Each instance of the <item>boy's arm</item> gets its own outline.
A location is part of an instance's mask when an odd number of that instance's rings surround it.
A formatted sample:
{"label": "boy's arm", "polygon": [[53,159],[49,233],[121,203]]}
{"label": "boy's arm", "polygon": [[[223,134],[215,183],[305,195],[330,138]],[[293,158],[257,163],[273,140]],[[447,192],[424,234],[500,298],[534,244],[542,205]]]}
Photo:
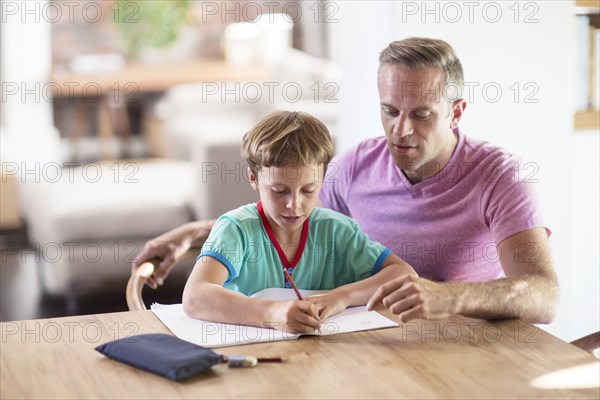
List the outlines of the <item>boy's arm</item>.
{"label": "boy's arm", "polygon": [[218,322],[261,326],[262,327],[271,327],[292,332],[312,332],[320,326],[314,306],[310,302],[302,301],[293,301],[281,302],[265,299],[250,298],[244,295],[227,289],[222,286],[226,280],[229,273],[226,267],[214,258],[205,256],[198,260],[186,284],[183,294],[183,309],[188,316],[199,319]]}
{"label": "boy's arm", "polygon": [[348,307],[366,305],[368,301],[380,286],[394,279],[404,275],[417,275],[413,268],[407,263],[394,254],[390,254],[384,261],[379,272],[363,280],[344,285],[337,288],[324,295],[313,296],[307,300],[314,302],[319,312],[319,316],[322,322],[330,316],[342,311]]}

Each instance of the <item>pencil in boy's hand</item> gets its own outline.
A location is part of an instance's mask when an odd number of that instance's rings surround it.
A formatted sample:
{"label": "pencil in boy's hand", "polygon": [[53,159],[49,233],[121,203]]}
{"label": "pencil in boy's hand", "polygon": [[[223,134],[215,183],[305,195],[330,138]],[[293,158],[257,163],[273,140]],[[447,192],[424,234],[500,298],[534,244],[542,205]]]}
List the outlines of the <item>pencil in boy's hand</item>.
{"label": "pencil in boy's hand", "polygon": [[304,300],[300,292],[292,278],[288,271],[284,267],[283,271],[286,278],[292,287],[296,294],[299,300],[303,301]]}

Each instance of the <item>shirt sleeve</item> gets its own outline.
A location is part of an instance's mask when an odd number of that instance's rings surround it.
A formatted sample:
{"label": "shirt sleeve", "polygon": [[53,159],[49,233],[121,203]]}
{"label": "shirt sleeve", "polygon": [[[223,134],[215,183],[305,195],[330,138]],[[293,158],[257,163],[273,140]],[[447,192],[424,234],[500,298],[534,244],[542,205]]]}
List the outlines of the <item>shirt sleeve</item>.
{"label": "shirt sleeve", "polygon": [[320,199],[324,208],[328,208],[351,217],[346,201],[349,186],[352,167],[353,152],[350,151],[335,157],[329,164],[326,172],[324,182],[320,194]]}
{"label": "shirt sleeve", "polygon": [[350,236],[343,239],[345,244],[344,251],[344,263],[347,273],[346,278],[349,283],[359,281],[367,278],[379,272],[384,261],[392,252],[380,243],[369,240],[368,236],[360,230],[357,223],[353,231]]}
{"label": "shirt sleeve", "polygon": [[485,177],[488,181],[488,189],[484,196],[485,201],[484,218],[493,234],[496,243],[500,243],[507,238],[522,231],[538,227],[544,227],[549,236],[551,232],[545,224],[539,210],[537,199],[536,186],[539,182],[535,175],[536,163],[524,163],[516,157],[511,157],[496,164],[486,172]]}
{"label": "shirt sleeve", "polygon": [[235,221],[230,218],[222,215],[215,223],[207,239],[202,248],[197,260],[204,256],[212,257],[223,264],[229,270],[229,275],[225,283],[226,284],[238,276],[243,262],[244,236],[240,227]]}

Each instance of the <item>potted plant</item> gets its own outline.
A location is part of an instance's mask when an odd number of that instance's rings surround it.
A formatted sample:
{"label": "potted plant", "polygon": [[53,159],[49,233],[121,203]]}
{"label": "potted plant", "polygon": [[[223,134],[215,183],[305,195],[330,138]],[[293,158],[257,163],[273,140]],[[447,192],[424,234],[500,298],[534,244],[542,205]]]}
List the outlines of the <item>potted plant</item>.
{"label": "potted plant", "polygon": [[182,26],[191,21],[191,14],[192,0],[117,0],[118,9],[113,9],[114,13],[113,20],[122,38],[126,53],[130,56],[137,57],[146,49],[165,49],[174,44],[179,37]]}

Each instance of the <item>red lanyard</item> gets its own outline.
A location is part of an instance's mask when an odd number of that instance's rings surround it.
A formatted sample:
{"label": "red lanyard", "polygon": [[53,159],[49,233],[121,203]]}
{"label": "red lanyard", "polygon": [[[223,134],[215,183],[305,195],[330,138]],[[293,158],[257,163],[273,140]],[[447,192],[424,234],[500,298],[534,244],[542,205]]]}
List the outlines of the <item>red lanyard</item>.
{"label": "red lanyard", "polygon": [[[290,276],[301,258],[303,252],[307,241],[309,224],[308,217],[304,222],[302,230],[300,244],[295,256],[291,262],[288,261],[285,253],[278,242],[270,225],[267,218],[260,200],[257,203],[257,209],[268,236],[275,248],[285,270],[286,268]],[[288,280],[284,272],[284,278],[287,283]]]}

